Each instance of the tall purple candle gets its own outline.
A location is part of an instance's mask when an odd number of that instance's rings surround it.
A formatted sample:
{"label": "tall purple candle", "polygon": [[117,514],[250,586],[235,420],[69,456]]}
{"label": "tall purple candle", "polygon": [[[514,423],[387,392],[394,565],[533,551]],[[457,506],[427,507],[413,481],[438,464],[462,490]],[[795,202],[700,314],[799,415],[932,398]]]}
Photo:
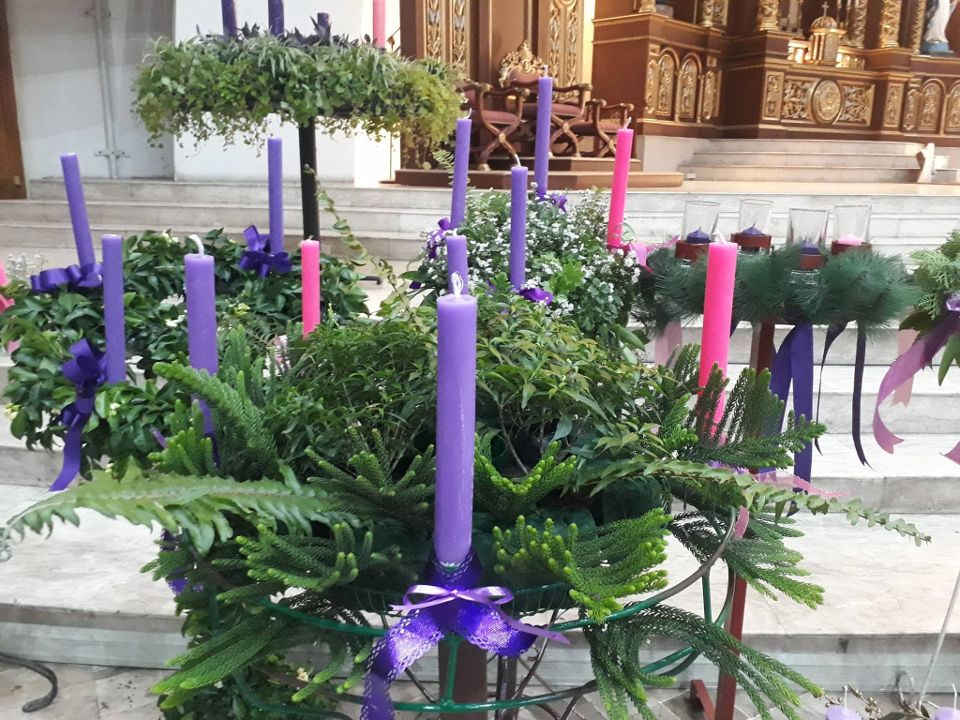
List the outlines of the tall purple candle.
{"label": "tall purple candle", "polygon": [[102,239],[102,277],[104,308],[106,379],[108,383],[115,384],[123,382],[126,378],[126,356],[123,255],[124,254],[123,239],[117,235],[104,235]]}
{"label": "tall purple candle", "polygon": [[[215,376],[219,368],[218,355],[214,258],[200,254],[188,254],[185,258],[185,285],[189,359],[192,367],[199,370],[205,370]],[[207,433],[213,432],[213,424],[209,409],[201,402]]]}
{"label": "tall purple candle", "polygon": [[447,255],[448,283],[448,288],[451,293],[455,292],[454,283],[454,277],[458,275],[469,293],[469,281],[468,262],[467,241],[465,237],[461,236],[449,236],[445,240]]}
{"label": "tall purple candle", "polygon": [[510,283],[516,291],[521,290],[526,278],[526,242],[528,169],[523,166],[512,167],[511,176],[511,233],[509,267],[509,275]]}
{"label": "tall purple candle", "polygon": [[269,212],[269,250],[274,253],[282,252],[284,248],[284,212],[283,191],[282,140],[278,138],[269,138],[268,143]]}
{"label": "tall purple candle", "polygon": [[438,298],[438,370],[436,460],[436,484],[434,547],[437,558],[444,566],[461,564],[470,553],[472,530],[474,462],[475,443],[477,298],[462,293],[463,285],[457,275],[455,292]]}
{"label": "tall purple candle", "polygon": [[534,175],[538,193],[546,193],[548,189],[549,163],[551,151],[550,145],[553,90],[553,77],[541,77],[538,82],[537,117]]}
{"label": "tall purple candle", "polygon": [[454,228],[459,227],[465,219],[471,138],[472,122],[470,118],[457,119],[452,202],[450,222]]}
{"label": "tall purple candle", "polygon": [[284,11],[283,0],[268,0],[268,22],[270,33],[275,36],[280,36],[284,35],[285,30]]}
{"label": "tall purple candle", "polygon": [[77,155],[73,153],[67,153],[60,157],[76,248],[79,262],[81,266],[94,264],[96,260],[89,220],[86,207],[83,187]]}
{"label": "tall purple candle", "polygon": [[222,17],[223,25],[223,32],[224,36],[232,38],[237,35],[237,25],[235,0],[221,0]]}

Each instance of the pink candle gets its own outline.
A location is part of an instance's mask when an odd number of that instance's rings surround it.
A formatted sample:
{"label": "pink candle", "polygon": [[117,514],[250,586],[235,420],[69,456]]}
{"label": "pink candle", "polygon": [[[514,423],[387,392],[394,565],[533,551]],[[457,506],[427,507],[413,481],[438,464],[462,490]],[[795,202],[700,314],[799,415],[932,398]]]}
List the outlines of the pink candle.
{"label": "pink candle", "polygon": [[632,157],[634,134],[632,129],[625,128],[618,130],[613,181],[609,213],[607,245],[608,249],[616,249],[622,246],[622,233],[625,210],[626,194],[629,181],[630,168]]}
{"label": "pink candle", "polygon": [[312,240],[303,240],[301,244],[302,286],[302,306],[303,332],[305,338],[321,323],[321,281],[320,258],[320,242]]}
{"label": "pink candle", "polygon": [[[12,300],[0,294],[0,313],[4,312],[9,307],[14,304]],[[5,286],[9,281],[2,261],[0,261],[0,286]]]}
{"label": "pink candle", "polygon": [[858,246],[862,245],[864,241],[860,238],[853,235],[848,234],[841,237],[836,240],[837,243],[841,245]]}
{"label": "pink candle", "polygon": [[[724,242],[713,242],[709,247],[702,334],[699,382],[701,387],[705,386],[714,367],[718,365],[725,377],[727,373],[729,353],[737,259],[739,246],[734,243]],[[717,420],[723,411],[723,402],[720,403]]]}
{"label": "pink candle", "polygon": [[373,0],[373,28],[372,37],[374,45],[379,48],[386,48],[386,8],[385,6],[386,0]]}

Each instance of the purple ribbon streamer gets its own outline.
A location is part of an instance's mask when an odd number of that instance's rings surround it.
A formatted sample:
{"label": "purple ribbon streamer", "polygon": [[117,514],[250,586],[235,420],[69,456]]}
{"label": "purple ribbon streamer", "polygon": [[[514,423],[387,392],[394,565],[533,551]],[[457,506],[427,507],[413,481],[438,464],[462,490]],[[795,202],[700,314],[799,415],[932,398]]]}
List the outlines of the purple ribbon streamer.
{"label": "purple ribbon streamer", "polygon": [[[813,416],[813,371],[814,365],[813,342],[813,328],[811,324],[804,323],[797,325],[788,333],[774,359],[771,371],[770,389],[782,401],[786,401],[792,385],[793,393],[794,412],[798,419],[802,416],[808,419]],[[802,451],[795,454],[794,474],[809,482],[812,474],[812,445],[808,442]]]}
{"label": "purple ribbon streamer", "polygon": [[85,426],[93,412],[96,393],[98,388],[106,382],[106,365],[103,353],[95,348],[86,340],[81,340],[69,348],[73,357],[62,365],[63,374],[75,385],[77,396],[75,401],[62,410],[59,423],[68,428],[63,450],[64,462],[60,473],[50,488],[51,493],[66,489],[79,473],[82,459],[82,437]]}
{"label": "purple ribbon streamer", "polygon": [[530,288],[519,291],[519,295],[530,302],[537,303],[541,303],[548,306],[554,301],[554,296],[549,292],[541,288]]}
{"label": "purple ribbon streamer", "polygon": [[537,188],[536,195],[537,199],[543,202],[548,202],[554,205],[561,212],[565,214],[567,213],[567,208],[568,198],[567,196],[557,192],[547,193]]}
{"label": "purple ribbon streamer", "polygon": [[280,275],[289,273],[292,269],[292,263],[287,252],[283,251],[276,253],[269,252],[270,242],[269,235],[260,233],[255,226],[251,225],[244,230],[244,236],[247,242],[248,249],[245,251],[238,264],[239,268],[243,270],[256,272],[260,277],[265,277],[272,271]]}
{"label": "purple ribbon streamer", "polygon": [[[952,299],[947,304],[948,315],[930,331],[919,338],[913,346],[895,360],[882,380],[878,393],[873,418],[873,431],[875,439],[882,449],[892,455],[895,445],[904,441],[889,430],[882,420],[880,413],[880,405],[900,386],[915,375],[923,368],[931,364],[936,354],[946,345],[952,335],[960,332],[960,303]],[[944,455],[954,462],[960,464],[960,442],[952,450]]]}
{"label": "purple ribbon streamer", "polygon": [[[518,657],[530,648],[537,637],[545,637],[562,642],[568,642],[560,634],[526,625],[508,616],[500,606],[512,600],[512,594],[503,587],[478,587],[483,571],[476,556],[472,554],[465,562],[450,572],[434,560],[427,573],[426,583],[410,588],[400,608],[409,612],[374,647],[365,681],[365,694],[361,720],[393,720],[394,712],[389,693],[390,683],[421,658],[447,635],[455,634],[481,649],[505,657]],[[412,595],[423,595],[431,598],[417,604],[410,599]]]}
{"label": "purple ribbon streamer", "polygon": [[58,291],[65,286],[70,290],[98,288],[102,283],[101,273],[102,267],[100,263],[82,265],[72,265],[67,267],[44,270],[30,278],[31,288],[34,293],[50,293]]}

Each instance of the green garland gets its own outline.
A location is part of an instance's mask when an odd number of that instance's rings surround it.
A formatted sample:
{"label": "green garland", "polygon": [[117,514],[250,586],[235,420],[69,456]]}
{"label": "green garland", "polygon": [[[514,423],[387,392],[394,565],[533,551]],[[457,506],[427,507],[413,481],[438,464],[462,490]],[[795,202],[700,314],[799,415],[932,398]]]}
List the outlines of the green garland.
{"label": "green garland", "polygon": [[[867,329],[881,327],[902,316],[918,296],[902,260],[884,256],[872,251],[856,251],[829,257],[820,270],[804,271],[799,270],[801,254],[798,249],[781,249],[759,254],[742,253],[738,259],[733,318],[738,322],[758,323],[773,320],[792,324],[837,325],[856,323]],[[672,249],[664,249],[652,254],[648,262],[651,272],[642,277],[636,288],[635,318],[659,332],[670,322],[692,319],[703,314],[707,266],[706,256],[691,265],[676,258]]]}
{"label": "green garland", "polygon": [[199,142],[221,135],[229,142],[240,136],[247,142],[258,142],[269,116],[277,114],[281,120],[302,127],[316,119],[317,126],[328,133],[362,131],[372,135],[395,132],[433,146],[447,139],[460,113],[461,97],[456,90],[454,73],[448,66],[433,60],[409,60],[366,44],[335,38],[304,38],[297,33],[283,38],[260,34],[246,28],[243,41],[211,35],[176,43],[168,39],[159,39],[144,60],[137,79],[135,108],[155,142],[168,133],[178,137],[190,134]]}

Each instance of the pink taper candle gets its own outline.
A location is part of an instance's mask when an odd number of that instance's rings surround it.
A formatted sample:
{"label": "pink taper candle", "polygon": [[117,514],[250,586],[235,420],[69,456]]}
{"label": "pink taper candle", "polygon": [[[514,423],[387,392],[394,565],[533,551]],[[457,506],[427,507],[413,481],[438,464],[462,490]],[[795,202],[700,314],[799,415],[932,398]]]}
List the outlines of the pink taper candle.
{"label": "pink taper candle", "polygon": [[[14,304],[12,300],[0,294],[0,313],[4,312],[9,307]],[[0,286],[4,286],[8,284],[9,281],[2,261],[0,261]]]}
{"label": "pink taper candle", "polygon": [[[701,387],[705,386],[714,367],[718,366],[726,377],[728,365],[737,261],[739,246],[729,242],[713,242],[709,246],[701,347],[699,382]],[[723,401],[718,409],[717,419],[723,414]]]}
{"label": "pink taper candle", "polygon": [[379,48],[386,48],[386,0],[373,0],[373,29],[372,36],[373,44]]}
{"label": "pink taper candle", "polygon": [[444,565],[458,565],[466,559],[471,549],[472,533],[476,392],[477,299],[464,292],[465,283],[458,274],[453,274],[454,291],[437,300],[438,332],[436,467],[436,485],[434,547],[437,559]]}
{"label": "pink taper candle", "polygon": [[634,130],[627,128],[618,130],[613,181],[611,195],[608,225],[607,247],[612,250],[619,248],[623,245],[622,240],[623,226],[627,188],[628,187],[634,140]]}
{"label": "pink taper candle", "polygon": [[301,244],[302,286],[302,316],[304,337],[310,334],[321,323],[321,280],[320,257],[320,243],[313,240],[303,240]]}

